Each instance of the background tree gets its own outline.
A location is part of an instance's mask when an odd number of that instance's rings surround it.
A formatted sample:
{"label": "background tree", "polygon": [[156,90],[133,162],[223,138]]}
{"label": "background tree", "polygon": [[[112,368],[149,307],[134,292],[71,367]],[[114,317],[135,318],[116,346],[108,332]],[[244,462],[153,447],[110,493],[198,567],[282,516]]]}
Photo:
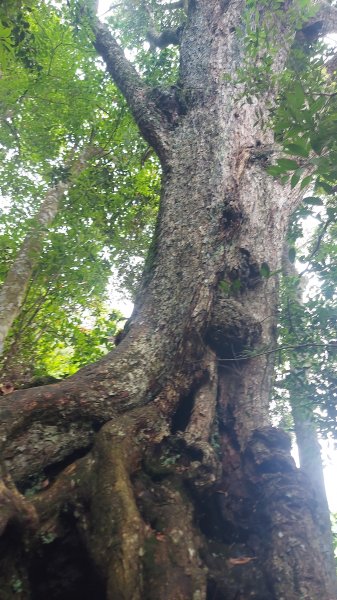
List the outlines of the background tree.
{"label": "background tree", "polygon": [[[69,29],[61,24],[56,11],[41,5],[38,11],[28,10],[17,12],[5,7],[7,31],[16,31],[8,39],[13,43],[5,45],[6,67],[3,73],[1,137],[2,143],[2,191],[4,200],[11,200],[1,219],[1,247],[3,258],[0,275],[3,280],[1,320],[4,336],[15,315],[24,299],[24,305],[11,333],[1,370],[0,379],[10,379],[17,387],[31,380],[34,374],[68,374],[83,364],[96,358],[112,344],[117,325],[108,318],[103,325],[103,312],[108,316],[106,287],[112,263],[130,294],[138,277],[136,261],[140,261],[148,245],[157,205],[158,180],[155,160],[145,160],[146,146],[141,142],[124,104],[110,103],[119,94],[100,68],[90,60],[91,51],[78,48]],[[95,337],[83,325],[90,317],[99,319]],[[91,161],[77,161],[72,156],[88,154],[89,147],[92,154]],[[23,24],[19,44],[17,38],[17,22]],[[35,220],[34,214],[38,211],[44,227]],[[77,348],[77,358],[70,356],[74,343]],[[40,249],[42,238],[47,236],[41,257]],[[50,224],[58,210],[60,213],[51,229]]]}
{"label": "background tree", "polygon": [[[292,463],[289,436],[271,426],[268,408],[274,376],[274,356],[277,345],[278,273],[289,219],[302,200],[301,187],[310,184],[333,194],[333,182],[328,180],[334,152],[334,137],[315,147],[312,133],[330,114],[325,100],[317,109],[316,96],[333,97],[329,78],[325,84],[321,63],[310,80],[308,65],[316,37],[326,30],[324,13],[317,14],[307,5],[239,3],[193,0],[186,4],[128,3],[116,7],[110,26],[102,24],[78,1],[50,12],[56,29],[65,27],[89,56],[92,42],[127,103],[144,139],[159,156],[162,172],[162,192],[157,222],[132,316],[115,351],[56,385],[12,393],[1,400],[3,481],[1,491],[2,588],[6,598],[72,597],[174,599],[222,598],[329,599],[335,595],[331,564],[322,556],[315,497],[304,474]],[[172,72],[168,64],[177,54],[163,49],[165,40],[180,42],[180,63]],[[289,87],[295,72],[308,74],[308,87]],[[119,44],[134,51],[133,64],[127,60]],[[142,43],[147,35],[153,48],[149,56]],[[329,24],[334,26],[333,11],[327,8]],[[271,110],[275,116],[276,143],[271,122]],[[280,156],[280,143],[292,157]],[[36,7],[48,14],[48,6]],[[284,112],[288,101],[290,117]]]}

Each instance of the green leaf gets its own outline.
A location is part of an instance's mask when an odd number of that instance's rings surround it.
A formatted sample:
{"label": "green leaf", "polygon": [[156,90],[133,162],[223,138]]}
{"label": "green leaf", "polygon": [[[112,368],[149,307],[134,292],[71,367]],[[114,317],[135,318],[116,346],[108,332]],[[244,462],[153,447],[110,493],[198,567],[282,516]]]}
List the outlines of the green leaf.
{"label": "green leaf", "polygon": [[298,109],[299,108],[303,105],[305,97],[302,85],[297,81],[296,81],[293,86],[292,92],[287,96],[290,101],[291,105]]}
{"label": "green leaf", "polygon": [[293,263],[295,262],[296,254],[296,249],[294,247],[290,247],[288,253],[288,257],[290,262]]}
{"label": "green leaf", "polygon": [[290,159],[282,158],[277,160],[277,166],[279,166],[282,170],[284,172],[298,169],[299,167],[298,163],[294,160]]}
{"label": "green leaf", "polygon": [[296,155],[303,157],[308,157],[309,153],[307,146],[305,142],[301,143],[298,142],[294,143],[287,144],[285,148],[287,152]]}
{"label": "green leaf", "polygon": [[329,160],[325,157],[321,157],[318,159],[316,159],[317,168],[317,172],[323,175],[330,172],[331,168]]}
{"label": "green leaf", "polygon": [[323,201],[318,197],[314,196],[308,196],[303,199],[303,202],[307,203],[305,204],[321,206],[323,205]]}
{"label": "green leaf", "polygon": [[310,139],[311,146],[315,153],[319,155],[324,147],[326,143],[326,136],[322,135],[312,135]]}
{"label": "green leaf", "polygon": [[266,169],[268,174],[272,175],[273,176],[278,176],[284,173],[284,169],[276,165],[271,165],[273,166],[270,166]]}
{"label": "green leaf", "polygon": [[310,102],[310,107],[312,112],[315,113],[321,110],[321,109],[324,105],[326,102],[326,97],[323,95],[320,97],[311,104]]}
{"label": "green leaf", "polygon": [[309,185],[313,178],[312,174],[307,176],[302,179],[300,187],[301,190],[305,188],[305,187]]}
{"label": "green leaf", "polygon": [[299,168],[301,169],[296,170],[292,177],[291,178],[290,182],[291,186],[291,190],[292,189],[296,186],[300,179],[304,171],[304,168]]}
{"label": "green leaf", "polygon": [[260,275],[265,278],[269,278],[271,273],[270,268],[268,264],[268,263],[265,262],[261,264],[260,271]]}
{"label": "green leaf", "polygon": [[332,219],[336,217],[337,211],[337,207],[329,206],[326,208],[327,216]]}

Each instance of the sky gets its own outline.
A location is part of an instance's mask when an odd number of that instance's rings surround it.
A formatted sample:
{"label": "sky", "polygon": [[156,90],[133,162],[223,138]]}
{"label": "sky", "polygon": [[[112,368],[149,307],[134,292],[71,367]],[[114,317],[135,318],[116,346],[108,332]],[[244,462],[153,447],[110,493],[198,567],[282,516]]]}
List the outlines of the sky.
{"label": "sky", "polygon": [[97,13],[99,17],[102,17],[109,9],[112,5],[117,4],[117,0],[99,0]]}
{"label": "sky", "polygon": [[336,476],[337,470],[337,451],[335,447],[335,443],[331,440],[326,440],[328,441],[322,443],[322,453],[324,465],[324,475],[327,497],[330,509],[333,512],[337,512],[337,480]]}

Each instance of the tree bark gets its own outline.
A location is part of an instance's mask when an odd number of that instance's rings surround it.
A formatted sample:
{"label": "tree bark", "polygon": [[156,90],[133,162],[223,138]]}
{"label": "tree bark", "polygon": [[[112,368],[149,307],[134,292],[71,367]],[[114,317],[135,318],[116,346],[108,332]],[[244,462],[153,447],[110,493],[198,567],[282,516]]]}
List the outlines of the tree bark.
{"label": "tree bark", "polygon": [[[276,343],[277,276],[263,277],[263,265],[273,272],[279,270],[288,218],[299,201],[297,194],[266,174],[266,157],[278,152],[271,133],[257,121],[256,112],[267,115],[267,95],[249,104],[239,100],[241,89],[235,82],[245,51],[243,38],[238,34],[244,3],[190,1],[188,20],[181,37],[180,98],[173,88],[170,108],[141,83],[105,27],[95,24],[96,46],[127,99],[141,131],[160,156],[163,170],[162,194],[156,232],[133,313],[123,339],[114,352],[59,384],[15,393],[1,401],[4,483],[1,498],[6,508],[0,515],[4,545],[14,528],[27,551],[23,559],[15,547],[9,546],[1,580],[5,598],[14,598],[13,582],[21,581],[24,598],[60,597],[57,591],[64,586],[62,556],[72,568],[72,581],[63,597],[85,596],[93,585],[96,598],[116,600],[237,600],[249,597],[261,600],[329,600],[328,584],[317,539],[314,498],[291,458],[288,435],[269,426],[268,405],[273,376],[272,349]],[[284,66],[289,42],[282,22],[277,33],[281,47],[273,67],[279,72]],[[81,568],[74,557],[83,556]]]}

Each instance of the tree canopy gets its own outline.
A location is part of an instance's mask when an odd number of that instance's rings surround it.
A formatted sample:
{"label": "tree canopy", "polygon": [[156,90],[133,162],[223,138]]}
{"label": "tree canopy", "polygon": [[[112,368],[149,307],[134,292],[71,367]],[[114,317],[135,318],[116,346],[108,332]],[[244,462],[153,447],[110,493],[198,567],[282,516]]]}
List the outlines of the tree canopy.
{"label": "tree canopy", "polygon": [[[108,302],[108,282],[114,267],[115,278],[128,294],[133,295],[151,236],[158,203],[159,178],[157,161],[139,136],[125,103],[97,59],[89,39],[74,25],[61,21],[73,18],[66,5],[58,7],[52,4],[42,3],[34,6],[24,5],[17,11],[4,7],[2,44],[3,62],[1,97],[1,188],[3,208],[1,218],[1,276],[3,280],[25,236],[34,226],[35,214],[49,188],[59,181],[70,179],[70,188],[65,192],[57,215],[36,258],[30,285],[20,314],[7,342],[12,354],[15,343],[15,361],[26,364],[27,357],[37,353],[35,369],[63,375],[96,358],[113,344],[117,321]],[[75,176],[69,173],[69,157],[76,157],[84,147],[91,145],[97,151],[81,173]],[[70,360],[69,348],[75,345],[76,360]],[[91,324],[98,319],[94,329]],[[52,365],[54,359],[60,366]]]}

